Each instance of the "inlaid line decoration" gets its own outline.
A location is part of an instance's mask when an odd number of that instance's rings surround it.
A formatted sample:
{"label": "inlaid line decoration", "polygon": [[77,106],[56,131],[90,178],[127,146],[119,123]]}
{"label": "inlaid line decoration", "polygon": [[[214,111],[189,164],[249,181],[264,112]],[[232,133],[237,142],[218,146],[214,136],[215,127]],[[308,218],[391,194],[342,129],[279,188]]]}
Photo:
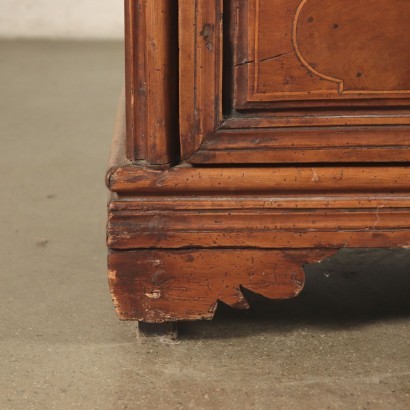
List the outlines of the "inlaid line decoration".
{"label": "inlaid line decoration", "polygon": [[[410,19],[410,2],[406,0],[398,0],[394,2],[390,0],[362,0],[360,4],[355,5],[354,9],[350,7],[356,14],[356,19],[351,16],[347,9],[350,4],[344,0],[334,0],[332,5],[337,12],[339,1],[341,10],[345,11],[345,16],[338,15],[332,16],[326,8],[321,6],[322,0],[302,0],[296,12],[293,24],[293,44],[297,57],[309,72],[327,81],[338,83],[338,91],[340,95],[353,94],[406,94],[410,92],[408,89],[383,87],[383,78],[390,78],[396,77],[397,84],[403,84],[407,86],[410,81],[410,70],[406,60],[410,60],[410,30],[401,29],[406,27],[406,20]],[[346,61],[346,66],[337,66],[341,70],[346,69],[346,75],[350,75],[350,88],[346,83],[346,79],[324,72],[317,67],[309,58],[307,50],[302,50],[301,41],[307,43],[307,38],[311,39],[316,35],[320,35],[316,31],[316,27],[326,33],[339,33],[338,41],[348,35],[360,34],[360,29],[355,32],[351,30],[354,23],[380,30],[380,34],[370,30],[366,30],[367,37],[357,36],[359,44],[368,40],[369,48],[374,50],[372,57],[367,61],[368,71],[382,71],[388,60],[395,71],[386,69],[378,78],[379,83],[375,83],[375,87],[380,86],[380,90],[371,90],[358,86],[354,89],[356,83],[360,83],[361,77],[365,75],[358,69],[353,72],[349,66],[349,60]],[[323,12],[322,18],[315,27],[316,15],[304,13],[309,6],[315,11]],[[351,53],[345,53],[353,59],[359,52],[353,47],[357,44],[346,39],[346,47],[351,47]],[[329,52],[330,46],[326,51],[319,50],[324,54],[324,61],[328,62],[338,54],[332,56]],[[390,44],[400,45],[399,50],[403,49],[402,53],[390,51]],[[363,57],[361,63],[366,62],[366,53],[361,49],[359,56]],[[385,17],[384,24],[380,20],[380,26],[376,24],[378,15]],[[349,21],[349,28],[338,24],[339,18],[344,22]],[[323,43],[332,40],[330,36],[323,35]],[[318,50],[312,49],[311,54],[317,58],[319,54]],[[380,52],[377,61],[375,59],[376,51]],[[304,37],[300,39],[300,34],[303,30]],[[368,15],[363,11],[368,9]],[[345,29],[344,33],[339,30]],[[336,44],[335,49],[339,49]]]}

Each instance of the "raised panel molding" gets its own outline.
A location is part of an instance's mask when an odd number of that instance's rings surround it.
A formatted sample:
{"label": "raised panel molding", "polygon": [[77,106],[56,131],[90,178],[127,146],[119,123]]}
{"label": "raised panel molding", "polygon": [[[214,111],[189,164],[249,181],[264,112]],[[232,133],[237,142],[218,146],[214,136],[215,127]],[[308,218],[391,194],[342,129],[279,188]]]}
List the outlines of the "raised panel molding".
{"label": "raised panel molding", "polygon": [[[376,0],[362,0],[358,2],[360,6],[354,13],[349,6],[341,12],[342,3],[338,1],[329,3],[325,17],[319,1],[284,0],[179,0],[179,127],[182,159],[193,164],[213,163],[217,164],[236,163],[263,164],[330,162],[410,162],[410,94],[405,90],[349,90],[342,78],[338,78],[326,65],[315,62],[316,56],[304,38],[311,38],[316,21],[326,21],[325,25],[333,24],[329,30],[349,32],[351,36],[360,34],[359,18],[364,16],[363,10]],[[401,25],[395,25],[394,15],[388,19],[392,34],[384,40],[387,44],[403,32],[402,38],[391,44],[394,50],[402,50],[402,63],[395,71],[389,72],[390,82],[397,88],[408,81],[402,71],[410,67],[410,54],[406,49],[408,35]],[[318,24],[316,46],[323,49],[320,55],[327,56],[331,70],[332,58],[328,55],[334,43],[340,50],[344,42],[333,40],[322,24]],[[368,81],[369,71],[357,66],[354,71],[357,81]],[[381,11],[372,14],[373,19],[390,7],[388,1],[381,1]],[[367,61],[379,61],[368,57],[375,51],[369,43],[369,51],[362,53]],[[404,17],[407,9],[404,0],[398,0]],[[350,52],[347,47],[342,56],[348,57]],[[347,20],[352,27],[344,29]],[[342,67],[339,60],[336,67]]]}
{"label": "raised panel molding", "polygon": [[[240,13],[246,13],[248,17],[245,24],[237,27],[237,38],[248,51],[247,56],[235,64],[238,68],[236,78],[236,108],[249,108],[252,102],[310,101],[332,99],[345,100],[371,98],[384,100],[382,104],[393,105],[400,104],[397,99],[410,98],[410,77],[409,73],[410,59],[410,35],[407,27],[410,20],[410,6],[407,0],[370,0],[352,1],[336,0],[329,4],[324,0],[247,0],[247,9],[239,1]],[[245,37],[240,33],[245,30],[249,31]],[[239,77],[248,78],[245,82]]]}

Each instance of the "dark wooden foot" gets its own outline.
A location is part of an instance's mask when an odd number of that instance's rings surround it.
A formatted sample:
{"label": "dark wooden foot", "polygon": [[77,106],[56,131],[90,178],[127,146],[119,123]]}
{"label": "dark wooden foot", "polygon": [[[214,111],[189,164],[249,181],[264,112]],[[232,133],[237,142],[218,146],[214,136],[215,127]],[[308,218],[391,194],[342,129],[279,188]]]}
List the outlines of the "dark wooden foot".
{"label": "dark wooden foot", "polygon": [[138,323],[138,337],[150,338],[161,337],[166,338],[172,340],[176,340],[178,334],[177,327],[177,322],[152,323],[140,321]]}

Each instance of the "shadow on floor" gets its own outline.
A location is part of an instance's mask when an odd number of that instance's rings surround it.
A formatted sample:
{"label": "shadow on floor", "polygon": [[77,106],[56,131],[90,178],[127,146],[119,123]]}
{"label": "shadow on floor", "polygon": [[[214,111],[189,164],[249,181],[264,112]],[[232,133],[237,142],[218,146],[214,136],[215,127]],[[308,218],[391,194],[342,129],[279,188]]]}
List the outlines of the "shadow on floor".
{"label": "shadow on floor", "polygon": [[287,333],[305,327],[312,327],[332,330],[361,327],[375,322],[396,320],[402,318],[410,317],[410,249],[394,250],[359,250],[342,250],[336,255],[320,264],[309,265],[305,267],[306,275],[306,286],[301,295],[294,299],[281,301],[272,301],[244,290],[245,295],[251,306],[250,311],[238,311],[220,303],[214,320],[209,322],[182,323],[179,327],[179,335],[181,339],[191,339],[243,337],[263,332]]}

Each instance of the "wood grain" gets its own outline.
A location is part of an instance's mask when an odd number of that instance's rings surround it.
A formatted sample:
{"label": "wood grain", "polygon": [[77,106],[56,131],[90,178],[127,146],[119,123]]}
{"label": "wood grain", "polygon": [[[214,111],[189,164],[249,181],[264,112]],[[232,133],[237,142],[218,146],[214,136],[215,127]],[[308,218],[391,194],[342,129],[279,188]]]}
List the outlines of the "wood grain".
{"label": "wood grain", "polygon": [[[408,78],[409,51],[410,38],[406,29],[410,11],[406,0],[363,0],[358,3],[336,0],[329,3],[325,0],[247,0],[245,5],[241,0],[234,0],[242,17],[236,20],[236,37],[245,58],[235,63],[237,90],[237,108],[248,102],[263,101],[269,103],[283,100],[306,101],[308,106],[310,100],[351,100],[367,98],[385,98],[385,104],[395,99],[409,99],[410,93]],[[384,36],[380,35],[382,25]]]}
{"label": "wood grain", "polygon": [[180,50],[179,57],[180,70],[179,74],[180,92],[180,125],[181,155],[184,159],[190,156],[204,140],[222,121],[222,25],[223,0],[180,0],[178,4],[179,12],[179,44]]}
{"label": "wood grain", "polygon": [[[410,36],[407,29],[410,19],[410,8],[407,0],[364,0],[356,2],[347,2],[343,0],[334,0],[329,4],[324,0],[302,0],[295,16],[293,37],[294,47],[299,59],[309,71],[320,78],[338,84],[338,91],[340,95],[370,94],[374,97],[398,93],[410,96],[410,79],[408,66],[410,65]],[[379,34],[383,26],[383,35]]]}
{"label": "wood grain", "polygon": [[173,2],[166,0],[125,0],[126,20],[125,28],[126,70],[127,137],[127,155],[130,160],[144,160],[153,165],[164,165],[176,163],[179,155],[178,120],[178,69],[177,10]]}

